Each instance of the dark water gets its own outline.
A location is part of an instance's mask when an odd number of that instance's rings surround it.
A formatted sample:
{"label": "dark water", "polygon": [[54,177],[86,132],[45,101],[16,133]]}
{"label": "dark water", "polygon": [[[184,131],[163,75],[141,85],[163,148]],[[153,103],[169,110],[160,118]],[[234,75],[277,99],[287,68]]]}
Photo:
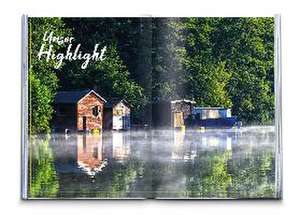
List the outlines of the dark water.
{"label": "dark water", "polygon": [[36,136],[32,138],[30,147],[28,195],[32,198],[204,198],[278,198],[280,193],[275,162],[275,138],[274,127],[249,127],[241,129],[209,130],[205,131],[193,130],[178,131],[170,130],[135,131],[119,132],[115,131],[105,132],[99,135],[88,135],[78,134],[69,136],[61,135]]}

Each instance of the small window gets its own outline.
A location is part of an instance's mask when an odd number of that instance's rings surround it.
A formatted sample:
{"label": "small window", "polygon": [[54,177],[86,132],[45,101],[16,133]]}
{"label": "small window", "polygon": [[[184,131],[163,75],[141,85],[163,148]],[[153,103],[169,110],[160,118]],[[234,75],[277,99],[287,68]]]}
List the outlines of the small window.
{"label": "small window", "polygon": [[100,111],[101,111],[99,106],[96,106],[92,108],[92,114],[96,117],[99,115]]}

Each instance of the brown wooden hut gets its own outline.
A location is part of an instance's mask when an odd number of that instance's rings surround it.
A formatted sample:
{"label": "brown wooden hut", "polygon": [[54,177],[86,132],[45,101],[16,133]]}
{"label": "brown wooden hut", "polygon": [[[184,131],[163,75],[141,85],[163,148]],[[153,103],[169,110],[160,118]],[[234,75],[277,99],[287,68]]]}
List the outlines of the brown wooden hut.
{"label": "brown wooden hut", "polygon": [[191,117],[193,108],[195,103],[195,101],[184,99],[179,99],[181,100],[163,101],[152,104],[152,125],[155,127],[169,127],[178,128],[186,125],[186,123],[189,117]]}
{"label": "brown wooden hut", "polygon": [[66,129],[76,131],[90,131],[94,129],[103,129],[103,116],[104,104],[107,101],[94,91],[92,90],[82,90],[80,91],[60,91],[56,94],[54,104],[55,113],[54,122],[54,129],[62,131]]}
{"label": "brown wooden hut", "polygon": [[192,115],[193,107],[196,102],[191,100],[183,99],[179,100],[175,100],[171,101],[171,126],[175,128],[179,128],[180,127],[185,126],[186,122],[191,115]]}

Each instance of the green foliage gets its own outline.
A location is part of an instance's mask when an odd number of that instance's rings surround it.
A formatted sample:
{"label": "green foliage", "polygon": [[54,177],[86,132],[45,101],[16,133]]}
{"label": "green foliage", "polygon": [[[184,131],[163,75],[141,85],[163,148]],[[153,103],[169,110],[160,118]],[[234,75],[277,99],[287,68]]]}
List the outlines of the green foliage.
{"label": "green foliage", "polygon": [[29,75],[30,90],[29,94],[30,102],[29,114],[30,118],[30,132],[34,134],[36,133],[47,132],[45,133],[50,132],[49,121],[51,118],[53,111],[51,104],[52,103],[53,95],[47,86],[41,82],[41,80],[37,78],[32,70],[30,70]]}
{"label": "green foliage", "polygon": [[[57,90],[94,89],[108,100],[114,97],[126,98],[132,106],[135,122],[149,121],[151,117],[147,108],[152,102],[182,98],[195,99],[198,106],[221,106],[231,108],[234,115],[238,116],[244,123],[252,124],[271,124],[274,119],[274,68],[273,64],[274,46],[274,18],[268,18],[117,18],[103,18],[99,19],[91,18],[30,18],[30,51],[29,55],[31,79],[34,83],[29,83],[31,98],[41,98],[44,90],[46,98],[28,105],[31,111],[29,117],[31,131],[37,133],[48,132],[52,113],[51,103]],[[75,61],[65,63],[59,71],[54,69],[55,61],[37,60],[37,54],[40,48],[45,31],[52,31],[59,36],[73,36],[76,44],[81,44],[82,52],[93,50],[94,45],[98,43],[100,47],[107,46],[106,59],[101,62],[91,62],[85,70],[80,69],[81,62]],[[65,50],[63,46],[54,45],[54,51]]]}
{"label": "green foliage", "polygon": [[[60,18],[30,18],[29,21],[29,80],[29,125],[31,134],[38,133],[46,133],[50,131],[50,120],[51,120],[53,111],[52,104],[58,85],[58,79],[55,72],[54,67],[56,63],[53,59],[47,62],[45,58],[38,59],[38,53],[43,42],[43,36],[46,31],[50,32],[53,31],[56,35],[61,36],[67,35],[65,34],[68,32]],[[57,50],[63,48],[56,45],[54,45],[53,50]]]}
{"label": "green foliage", "polygon": [[240,119],[246,123],[251,123],[266,124],[271,123],[274,119],[274,70],[273,66],[274,42],[273,36],[274,26],[274,18],[186,18],[184,22],[186,26],[186,43],[187,57],[186,68],[187,78],[192,80],[187,85],[190,92],[190,96],[196,98],[198,104],[203,105],[214,106],[214,105],[232,107],[233,111]]}
{"label": "green foliage", "polygon": [[29,197],[34,198],[34,197],[49,198],[55,198],[59,190],[59,185],[55,170],[54,163],[53,153],[49,145],[50,138],[35,139],[33,138],[30,142],[31,146],[30,147],[31,157],[30,155],[31,163],[30,170],[31,174],[30,176],[29,193]]}
{"label": "green foliage", "polygon": [[213,198],[211,197],[219,198],[223,198],[227,197],[227,192],[230,186],[231,186],[231,182],[232,178],[228,172],[227,162],[229,158],[229,154],[226,152],[216,152],[212,154],[201,155],[201,158],[197,162],[193,168],[195,170],[192,178],[187,181],[187,191],[189,192],[189,196],[194,197],[199,197]]}
{"label": "green foliage", "polygon": [[274,174],[271,173],[274,171],[274,157],[273,152],[268,152],[264,151],[262,152],[256,152],[259,154],[254,157],[245,155],[241,156],[242,159],[232,161],[230,166],[232,174],[232,185],[229,191],[232,197],[237,198],[272,198],[276,197],[274,182]]}
{"label": "green foliage", "polygon": [[[132,158],[130,158],[123,163],[113,162],[108,166],[103,169],[101,173],[96,175],[94,179],[92,179],[87,176],[73,173],[63,174],[61,178],[61,183],[63,187],[59,192],[58,196],[64,198],[88,197],[91,198],[125,198],[129,195],[135,193],[134,183],[138,180],[138,175],[140,170],[143,170],[143,164],[142,162]],[[139,190],[137,190],[137,197],[143,197]]]}
{"label": "green foliage", "polygon": [[132,107],[133,113],[138,114],[144,106],[145,101],[144,90],[142,87],[137,84],[134,80],[130,78],[128,70],[121,59],[118,53],[117,48],[113,43],[112,45],[108,46],[105,55],[105,60],[101,62],[91,63],[87,69],[85,70],[78,69],[75,64],[65,66],[63,70],[59,75],[61,82],[61,90],[80,89],[93,89],[106,99],[109,100],[114,97],[126,99]]}
{"label": "green foliage", "polygon": [[128,70],[119,56],[115,45],[110,45],[108,49],[105,60],[103,62],[95,64],[95,71],[97,71],[98,75],[95,75],[93,81],[97,85],[99,90],[105,97],[109,99],[114,97],[123,98],[127,100],[132,107],[133,113],[136,111],[140,111],[144,106],[145,100],[143,88],[138,85],[134,80],[130,79]]}
{"label": "green foliage", "polygon": [[225,67],[225,63],[220,63],[216,65],[212,65],[202,64],[189,58],[187,77],[188,88],[192,98],[194,98],[199,106],[221,106],[229,108],[232,106],[232,103],[226,88],[231,77],[230,73],[226,71]]}
{"label": "green foliage", "polygon": [[[93,89],[109,101],[112,98],[123,98],[127,100],[132,107],[132,112],[135,119],[140,118],[147,101],[145,94],[148,90],[146,77],[152,73],[149,72],[140,78],[141,74],[137,74],[136,69],[132,64],[136,62],[138,67],[139,64],[148,60],[147,55],[143,55],[143,58],[138,56],[136,47],[140,44],[148,45],[140,41],[144,38],[140,31],[140,22],[135,22],[130,19],[121,19],[105,18],[101,19],[83,18],[73,18],[71,19],[64,19],[65,24],[70,28],[75,39],[75,43],[82,45],[83,50],[93,50],[95,44],[99,44],[99,47],[107,46],[107,50],[104,55],[105,59],[103,61],[91,62],[87,68],[83,71],[79,66],[80,62],[72,62],[66,64],[58,75],[60,82],[60,90],[88,89]],[[136,56],[142,62],[138,62],[132,56]],[[136,49],[134,53],[133,49]],[[130,68],[130,73],[128,68]]]}

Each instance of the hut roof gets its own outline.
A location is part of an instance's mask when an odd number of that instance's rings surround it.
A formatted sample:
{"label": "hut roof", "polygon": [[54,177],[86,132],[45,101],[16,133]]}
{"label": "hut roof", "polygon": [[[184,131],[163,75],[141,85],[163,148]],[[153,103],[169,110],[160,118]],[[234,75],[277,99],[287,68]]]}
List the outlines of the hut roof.
{"label": "hut roof", "polygon": [[62,103],[69,104],[76,103],[83,98],[88,95],[92,93],[93,93],[99,98],[105,102],[107,101],[93,90],[76,90],[74,91],[61,91],[57,92],[56,97],[55,95],[54,103],[59,104],[57,103]]}
{"label": "hut roof", "polygon": [[199,110],[227,110],[231,108],[219,107],[194,107],[194,109]]}
{"label": "hut roof", "polygon": [[181,102],[194,104],[197,103],[193,100],[183,99],[180,99],[176,100],[172,100],[171,103],[183,103]]}
{"label": "hut roof", "polygon": [[109,100],[105,105],[106,108],[111,108],[120,103],[121,102],[122,102],[126,105],[130,107],[129,103],[124,99],[117,98],[113,98]]}

